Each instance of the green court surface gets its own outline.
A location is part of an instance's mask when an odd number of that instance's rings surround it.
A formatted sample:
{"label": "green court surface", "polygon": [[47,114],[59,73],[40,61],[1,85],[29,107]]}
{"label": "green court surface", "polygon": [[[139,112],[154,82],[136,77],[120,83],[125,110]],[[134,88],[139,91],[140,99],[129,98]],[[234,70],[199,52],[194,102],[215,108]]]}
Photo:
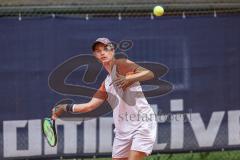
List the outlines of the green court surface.
{"label": "green court surface", "polygon": [[[149,157],[144,160],[240,160],[240,151],[219,151],[217,152],[210,152],[192,153],[186,153],[168,154],[156,154]],[[107,160],[111,160],[111,158],[88,158],[84,159],[80,158],[75,158],[77,159],[70,159],[73,160]]]}

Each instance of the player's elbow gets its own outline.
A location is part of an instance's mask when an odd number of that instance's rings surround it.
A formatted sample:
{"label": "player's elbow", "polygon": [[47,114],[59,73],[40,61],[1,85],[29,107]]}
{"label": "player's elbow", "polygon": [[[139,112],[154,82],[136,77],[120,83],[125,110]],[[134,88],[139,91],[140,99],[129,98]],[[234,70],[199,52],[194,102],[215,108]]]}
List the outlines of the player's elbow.
{"label": "player's elbow", "polygon": [[149,70],[149,79],[153,79],[155,76],[153,72]]}

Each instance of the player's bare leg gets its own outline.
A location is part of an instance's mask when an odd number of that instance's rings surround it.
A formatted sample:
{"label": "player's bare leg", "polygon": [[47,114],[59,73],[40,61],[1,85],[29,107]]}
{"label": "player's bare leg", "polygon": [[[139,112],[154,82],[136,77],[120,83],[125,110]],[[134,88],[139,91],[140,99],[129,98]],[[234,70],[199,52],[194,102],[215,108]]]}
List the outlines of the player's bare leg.
{"label": "player's bare leg", "polygon": [[129,156],[128,160],[142,160],[147,156],[146,153],[138,151],[131,150],[129,154]]}

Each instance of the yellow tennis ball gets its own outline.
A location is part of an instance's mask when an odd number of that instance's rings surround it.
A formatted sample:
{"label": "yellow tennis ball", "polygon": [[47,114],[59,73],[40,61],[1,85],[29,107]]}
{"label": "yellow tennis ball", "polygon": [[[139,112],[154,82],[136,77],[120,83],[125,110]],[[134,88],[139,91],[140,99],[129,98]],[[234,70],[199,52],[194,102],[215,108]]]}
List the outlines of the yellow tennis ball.
{"label": "yellow tennis ball", "polygon": [[162,16],[164,14],[164,10],[162,6],[155,6],[153,10],[154,15],[157,16]]}

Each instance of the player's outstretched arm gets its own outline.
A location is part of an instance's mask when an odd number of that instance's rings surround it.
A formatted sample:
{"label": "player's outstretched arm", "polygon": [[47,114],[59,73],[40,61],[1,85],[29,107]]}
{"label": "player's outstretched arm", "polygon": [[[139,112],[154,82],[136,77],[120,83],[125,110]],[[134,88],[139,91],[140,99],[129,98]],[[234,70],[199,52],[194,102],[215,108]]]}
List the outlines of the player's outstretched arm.
{"label": "player's outstretched arm", "polygon": [[105,93],[100,90],[98,90],[94,95],[91,100],[87,103],[81,104],[75,104],[73,110],[74,108],[73,112],[76,113],[82,113],[89,112],[95,109],[101,105],[106,100],[106,96],[105,94],[107,93]]}
{"label": "player's outstretched arm", "polygon": [[99,88],[93,96],[91,100],[87,103],[77,104],[60,104],[53,108],[52,111],[52,119],[54,119],[55,120],[65,112],[76,113],[82,113],[89,112],[95,109],[101,105],[107,98],[107,94],[105,90],[104,84],[103,82],[100,88]]}

